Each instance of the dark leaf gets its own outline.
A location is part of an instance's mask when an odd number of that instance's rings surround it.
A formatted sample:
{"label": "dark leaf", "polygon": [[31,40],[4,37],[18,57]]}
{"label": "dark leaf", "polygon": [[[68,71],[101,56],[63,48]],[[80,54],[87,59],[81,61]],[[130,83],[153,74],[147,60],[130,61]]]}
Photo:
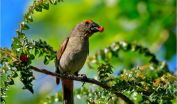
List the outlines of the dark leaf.
{"label": "dark leaf", "polygon": [[42,7],[43,6],[39,5],[35,7],[35,10],[39,12],[42,12]]}
{"label": "dark leaf", "polygon": [[25,18],[27,21],[28,22],[33,22],[33,19],[31,15],[26,15]]}
{"label": "dark leaf", "polygon": [[15,84],[14,83],[13,79],[9,79],[11,80],[6,81],[6,84],[11,85]]}
{"label": "dark leaf", "polygon": [[46,55],[44,59],[44,63],[45,65],[49,64],[50,59],[49,56]]}
{"label": "dark leaf", "polygon": [[14,72],[12,77],[15,78],[19,75],[15,72]]}
{"label": "dark leaf", "polygon": [[49,0],[51,4],[56,5],[57,4],[57,0]]}
{"label": "dark leaf", "polygon": [[43,3],[42,6],[44,9],[48,10],[49,8],[49,3]]}
{"label": "dark leaf", "polygon": [[30,54],[29,59],[31,60],[35,59],[35,56],[32,54]]}

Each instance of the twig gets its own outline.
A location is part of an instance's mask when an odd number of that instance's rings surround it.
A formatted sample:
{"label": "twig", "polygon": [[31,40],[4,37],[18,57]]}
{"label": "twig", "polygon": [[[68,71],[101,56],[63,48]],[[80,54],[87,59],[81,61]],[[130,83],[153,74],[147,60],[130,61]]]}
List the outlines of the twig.
{"label": "twig", "polygon": [[[72,75],[68,74],[67,75],[65,74],[59,74],[49,71],[45,69],[40,69],[36,67],[32,66],[30,66],[32,70],[43,73],[49,75],[54,76],[60,78],[68,79],[73,80],[84,82],[95,84],[103,88],[108,90],[108,89],[112,88],[110,87],[109,86],[94,79],[85,77]],[[117,97],[119,97],[129,104],[134,104],[128,97],[119,92],[115,91],[113,91],[114,95],[115,93]]]}

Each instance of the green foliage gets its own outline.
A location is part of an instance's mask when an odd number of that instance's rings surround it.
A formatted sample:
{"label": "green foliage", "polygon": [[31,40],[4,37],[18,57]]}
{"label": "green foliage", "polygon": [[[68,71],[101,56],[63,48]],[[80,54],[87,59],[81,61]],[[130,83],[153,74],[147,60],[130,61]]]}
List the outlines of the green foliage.
{"label": "green foliage", "polygon": [[149,58],[149,63],[153,63],[157,65],[159,64],[159,61],[157,60],[155,55],[150,52],[147,48],[145,48],[142,46],[135,44],[129,43],[122,41],[120,42],[116,42],[111,45],[110,46],[99,51],[93,56],[89,57],[88,62],[88,66],[91,68],[93,68],[96,62],[97,66],[98,65],[103,62],[107,62],[111,61],[111,59],[115,58],[113,57],[119,58],[119,53],[120,51],[129,52],[138,52],[139,54],[143,54],[144,56]]}
{"label": "green foliage", "polygon": [[109,64],[103,64],[101,65],[97,68],[98,72],[98,78],[101,82],[105,83],[109,81],[110,79],[111,81],[110,77],[112,76],[109,76],[113,73],[112,68],[113,67]]}
{"label": "green foliage", "polygon": [[[131,99],[135,103],[176,103],[175,99],[177,98],[177,77],[170,73],[165,62],[158,61],[155,55],[143,46],[128,42],[119,41],[115,42],[107,47],[98,51],[95,55],[89,57],[88,62],[89,68],[97,69],[97,74],[96,78],[101,82],[111,87],[108,89],[103,89],[94,85],[90,86],[84,86],[74,91],[80,99],[83,98],[90,104],[101,104],[105,103],[111,104],[115,104],[124,102],[116,96],[114,92],[122,93]],[[24,86],[23,89],[26,89],[33,93],[33,87],[32,82],[35,78],[34,79],[34,74],[30,68],[31,64],[35,60],[39,57],[43,57],[43,63],[47,65],[56,58],[56,52],[46,41],[40,40],[29,40],[26,36],[24,30],[28,30],[31,28],[27,25],[33,21],[33,16],[34,12],[41,12],[50,8],[50,4],[54,5],[63,0],[34,0],[33,4],[29,8],[26,13],[24,17],[24,21],[21,22],[19,28],[16,32],[17,32],[17,36],[13,38],[11,49],[3,48],[0,49],[0,60],[1,96],[1,102],[5,104],[6,93],[10,85],[14,85],[14,78],[19,77]],[[117,31],[117,28],[121,32],[126,31],[127,36],[123,34],[122,39],[126,39],[130,41],[136,38],[138,39],[143,38],[139,35],[148,35],[140,41],[140,43],[144,42],[148,47],[151,45],[157,46],[159,44],[161,45],[165,39],[157,37],[155,34],[168,35],[173,33],[172,29],[168,29],[170,26],[173,27],[174,16],[170,14],[173,13],[173,0],[169,0],[162,2],[163,8],[158,7],[159,1],[153,1],[151,0],[146,2],[144,1],[132,1],[122,0],[117,4],[120,5],[108,9],[113,11],[107,16],[110,17],[107,21],[113,21],[109,19],[118,12],[119,21],[117,19],[118,25],[113,24],[109,24],[108,31],[110,27],[111,27]],[[132,62],[135,67],[128,69],[121,70],[117,73],[114,66],[115,62],[111,60],[115,59],[119,59],[121,51],[125,53],[131,52],[134,54],[144,55],[144,57],[148,58],[148,62],[144,65],[140,66],[136,66],[136,64]],[[54,96],[50,96],[45,99],[42,99],[40,103],[46,103],[51,104],[56,103],[62,100],[61,93],[59,92]],[[138,26],[133,31],[129,31],[132,29],[126,29],[124,24],[122,27],[122,22],[130,23],[131,19],[135,21],[139,19]],[[103,0],[101,3],[95,6],[101,11],[104,11],[99,7],[106,5]],[[114,35],[116,31],[108,33],[112,40],[117,39]],[[171,57],[173,55],[174,51],[167,52],[167,58]],[[109,41],[110,38],[103,36],[103,41]],[[164,47],[168,48],[169,43],[169,39]],[[136,37],[131,34],[140,34]],[[155,27],[153,28],[149,29],[149,25]],[[160,21],[158,17],[164,17]],[[145,8],[140,11],[140,7]],[[96,16],[100,17],[99,12]],[[123,56],[124,59],[129,56]],[[125,62],[121,62],[121,64],[125,64]],[[171,11],[167,13],[166,10]],[[166,9],[167,6],[170,9]],[[129,60],[126,60],[127,63]],[[119,10],[121,11],[114,11]]]}
{"label": "green foliage", "polygon": [[[33,73],[31,69],[30,68],[30,64],[31,66],[33,59],[34,61],[37,56],[40,57],[44,56],[44,64],[48,64],[50,61],[55,59],[55,55],[56,53],[51,46],[49,46],[45,41],[41,41],[43,40],[29,42],[25,36],[25,34],[18,31],[17,32],[18,36],[13,38],[12,49],[13,50],[6,49],[2,49],[0,50],[1,54],[1,61],[0,59],[1,65],[1,70],[2,72],[1,76],[3,79],[1,85],[2,83],[1,90],[2,88],[2,93],[1,93],[3,98],[2,98],[4,101],[5,92],[7,89],[9,85],[13,85],[14,84],[13,79],[15,75],[16,78],[18,74],[17,73],[19,70],[20,74],[20,79],[21,81],[24,85],[23,89],[27,89],[31,92],[33,93],[32,82],[34,79]],[[7,74],[8,73],[10,74]]]}
{"label": "green foliage", "polygon": [[[101,88],[93,87],[95,86],[89,87],[91,86],[84,87],[80,89],[77,89],[76,93],[83,97],[84,99],[84,96],[87,96],[87,101],[91,104],[96,103],[101,104],[104,102],[108,102],[108,104],[113,104],[111,103],[117,104],[120,99],[116,98],[116,96],[110,92],[118,91],[123,93],[136,103],[138,104],[141,103],[172,103],[172,100],[175,99],[177,91],[177,77],[173,76],[172,74],[165,71],[165,64],[163,63],[159,63],[162,65],[157,66],[153,64],[142,66],[137,67],[130,70],[125,70],[119,75],[121,76],[114,75],[112,74],[108,76],[107,75],[111,73],[106,70],[111,70],[110,67],[105,67],[105,65],[104,64],[99,66],[98,69],[102,69],[101,72],[105,75],[107,76],[106,79],[110,78],[109,76],[112,76],[111,79],[113,80],[109,80],[109,83],[111,83],[111,89],[107,89],[107,90]],[[99,79],[100,81],[105,80],[103,76],[102,79]]]}
{"label": "green foliage", "polygon": [[[12,66],[14,65],[13,61],[13,57],[9,56],[8,56],[4,53],[3,53],[1,49],[0,60],[0,65],[1,63],[0,70],[1,68],[0,72],[1,84],[0,82],[1,86],[0,84],[1,94],[1,102],[3,103],[5,102],[6,92],[9,86],[9,85],[13,85],[14,83],[13,78],[17,77],[17,73],[16,71]],[[3,51],[10,52],[8,53],[12,52],[7,49],[5,47]]]}
{"label": "green foliage", "polygon": [[[12,46],[12,50],[6,49],[1,49],[1,58],[0,62],[1,62],[2,77],[5,77],[2,83],[3,83],[2,89],[3,96],[4,96],[5,92],[3,92],[4,91],[6,91],[8,85],[13,85],[13,76],[14,72],[16,77],[17,73],[18,70],[20,73],[20,79],[21,81],[24,85],[23,89],[27,89],[33,93],[32,82],[34,79],[33,73],[31,69],[30,70],[30,66],[35,57],[44,57],[44,64],[48,64],[50,61],[55,59],[55,55],[56,53],[51,46],[49,46],[45,41],[41,41],[43,40],[29,42],[24,33],[17,31],[17,37],[14,37],[13,40]],[[8,70],[11,74],[7,75],[6,76]],[[9,83],[6,83],[7,82]]]}
{"label": "green foliage", "polygon": [[[41,12],[42,12],[43,9],[48,10],[49,8],[49,3],[52,4],[56,5],[58,2],[63,1],[61,0],[34,0],[33,5],[29,7],[28,11],[27,12],[24,17],[25,17],[24,20],[25,21],[29,23],[29,22],[33,22],[33,19],[32,14],[34,14],[34,11]],[[25,24],[24,23],[25,22],[22,22],[23,24],[21,25],[25,28],[29,29],[27,25]],[[23,26],[23,25],[24,24],[25,25]]]}
{"label": "green foliage", "polygon": [[[131,70],[125,70],[119,77],[119,79],[117,83],[116,82],[116,86],[122,86],[123,88],[124,89],[119,89],[117,90],[122,90],[126,95],[131,97],[135,102],[140,103],[171,103],[171,99],[172,101],[175,97],[176,91],[177,86],[176,81],[177,78],[171,74],[166,72],[164,72],[164,67],[158,66],[159,67],[154,67],[151,65],[148,66],[138,67]],[[124,84],[127,83],[129,84]],[[133,94],[136,93],[135,95]],[[140,97],[141,99],[138,98]]]}

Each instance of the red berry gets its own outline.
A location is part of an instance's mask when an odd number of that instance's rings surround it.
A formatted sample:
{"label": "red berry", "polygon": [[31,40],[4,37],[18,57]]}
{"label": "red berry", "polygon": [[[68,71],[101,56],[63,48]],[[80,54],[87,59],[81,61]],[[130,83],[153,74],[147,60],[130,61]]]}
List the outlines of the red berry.
{"label": "red berry", "polygon": [[28,58],[26,54],[24,54],[20,56],[20,60],[25,63],[28,62]]}

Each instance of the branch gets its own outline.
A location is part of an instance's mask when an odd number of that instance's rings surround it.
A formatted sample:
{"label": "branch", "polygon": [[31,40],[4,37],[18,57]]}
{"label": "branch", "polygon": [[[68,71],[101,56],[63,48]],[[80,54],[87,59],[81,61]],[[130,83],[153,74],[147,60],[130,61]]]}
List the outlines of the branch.
{"label": "branch", "polygon": [[[45,69],[40,69],[36,67],[32,66],[30,66],[32,70],[43,73],[49,75],[54,76],[60,78],[68,79],[73,80],[84,82],[91,83],[99,86],[103,88],[108,90],[108,89],[112,88],[110,87],[109,86],[94,79],[81,76],[78,76],[67,74],[68,75],[64,74],[60,74],[49,71]],[[126,96],[119,92],[115,91],[113,93],[122,99],[129,104],[134,104],[133,101],[132,101]]]}

